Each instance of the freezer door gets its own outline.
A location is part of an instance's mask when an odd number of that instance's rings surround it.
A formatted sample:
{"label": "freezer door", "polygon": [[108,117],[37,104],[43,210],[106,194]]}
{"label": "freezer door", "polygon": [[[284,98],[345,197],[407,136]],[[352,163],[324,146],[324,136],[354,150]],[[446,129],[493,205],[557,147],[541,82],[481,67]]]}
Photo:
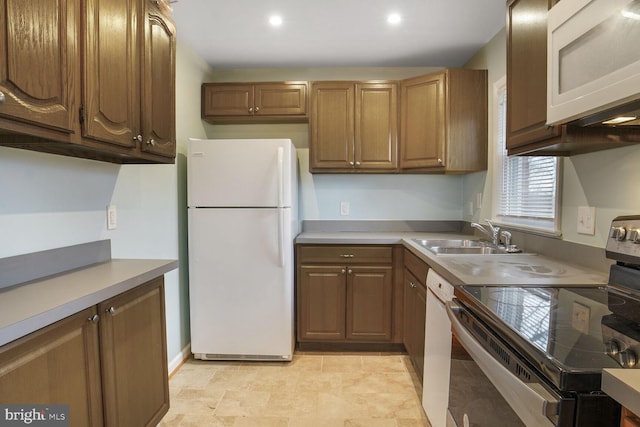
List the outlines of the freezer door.
{"label": "freezer door", "polygon": [[291,207],[296,189],[296,157],[295,150],[290,140],[286,139],[236,140],[206,140],[190,139],[188,145],[188,207]]}
{"label": "freezer door", "polygon": [[293,239],[291,209],[189,209],[189,253],[191,332],[191,352],[211,358],[244,359],[290,359],[293,352]]}

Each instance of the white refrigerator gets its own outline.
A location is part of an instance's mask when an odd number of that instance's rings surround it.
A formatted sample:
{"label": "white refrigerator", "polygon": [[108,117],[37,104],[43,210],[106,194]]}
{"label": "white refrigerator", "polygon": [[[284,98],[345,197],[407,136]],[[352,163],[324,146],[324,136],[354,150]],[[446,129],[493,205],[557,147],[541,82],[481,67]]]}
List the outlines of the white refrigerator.
{"label": "white refrigerator", "polygon": [[187,172],[188,192],[189,282],[191,350],[195,358],[205,360],[291,360],[294,347],[294,273],[293,240],[298,232],[297,203],[297,156],[292,142],[287,139],[206,140],[190,139],[188,143]]}

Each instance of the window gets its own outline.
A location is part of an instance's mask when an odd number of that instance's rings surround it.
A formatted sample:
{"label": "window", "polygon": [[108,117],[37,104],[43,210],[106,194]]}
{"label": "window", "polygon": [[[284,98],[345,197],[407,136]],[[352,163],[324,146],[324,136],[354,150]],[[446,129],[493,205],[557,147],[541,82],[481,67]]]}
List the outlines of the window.
{"label": "window", "polygon": [[538,156],[507,156],[506,145],[506,86],[503,79],[496,84],[495,95],[496,110],[497,144],[494,173],[494,219],[497,223],[549,234],[560,235],[559,215],[559,176],[560,162],[558,157]]}

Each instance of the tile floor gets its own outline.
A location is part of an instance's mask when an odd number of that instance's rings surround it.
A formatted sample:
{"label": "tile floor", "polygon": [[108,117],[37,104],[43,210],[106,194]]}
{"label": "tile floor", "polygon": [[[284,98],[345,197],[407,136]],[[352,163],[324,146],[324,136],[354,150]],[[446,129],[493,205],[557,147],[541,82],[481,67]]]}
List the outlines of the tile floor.
{"label": "tile floor", "polygon": [[399,354],[352,354],[300,353],[290,362],[220,362],[188,360],[169,380],[171,407],[159,426],[292,427],[416,427],[430,426],[421,407],[420,397],[421,386],[407,356]]}

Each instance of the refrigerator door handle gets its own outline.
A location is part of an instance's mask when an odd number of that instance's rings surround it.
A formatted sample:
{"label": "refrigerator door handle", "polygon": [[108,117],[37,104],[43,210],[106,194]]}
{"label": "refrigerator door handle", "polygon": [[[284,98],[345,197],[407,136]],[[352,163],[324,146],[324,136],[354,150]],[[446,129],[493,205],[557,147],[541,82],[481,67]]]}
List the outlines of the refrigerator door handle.
{"label": "refrigerator door handle", "polygon": [[277,178],[278,192],[277,197],[278,207],[283,207],[284,203],[283,199],[284,193],[284,179],[283,175],[284,171],[284,147],[278,147],[277,152]]}
{"label": "refrigerator door handle", "polygon": [[284,240],[284,214],[283,209],[278,209],[278,249],[280,266],[285,268]]}

